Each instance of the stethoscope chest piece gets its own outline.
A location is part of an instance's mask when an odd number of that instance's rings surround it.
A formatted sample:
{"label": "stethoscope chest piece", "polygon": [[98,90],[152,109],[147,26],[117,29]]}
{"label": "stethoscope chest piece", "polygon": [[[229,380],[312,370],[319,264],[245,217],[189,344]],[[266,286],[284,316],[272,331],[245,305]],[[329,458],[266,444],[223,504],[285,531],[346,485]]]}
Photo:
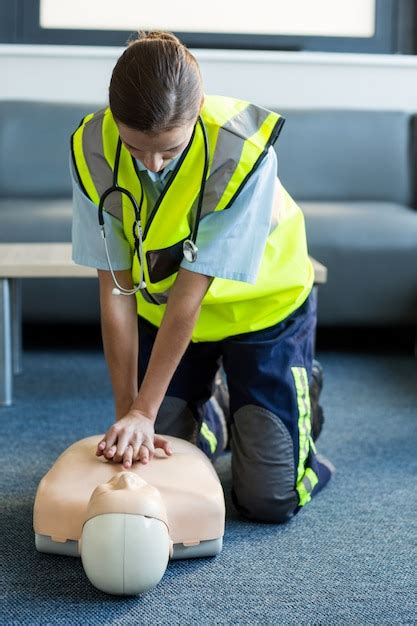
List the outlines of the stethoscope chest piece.
{"label": "stethoscope chest piece", "polygon": [[196,245],[192,240],[188,239],[183,242],[183,253],[185,260],[191,263],[194,263],[197,259],[198,249]]}

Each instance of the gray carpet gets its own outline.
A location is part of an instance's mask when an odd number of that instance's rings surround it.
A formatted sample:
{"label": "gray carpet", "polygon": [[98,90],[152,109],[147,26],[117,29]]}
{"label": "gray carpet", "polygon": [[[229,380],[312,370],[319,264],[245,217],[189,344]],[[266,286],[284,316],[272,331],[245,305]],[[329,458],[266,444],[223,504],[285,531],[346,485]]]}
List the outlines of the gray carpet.
{"label": "gray carpet", "polygon": [[215,558],[172,562],[160,584],[154,590],[138,598],[109,597],[93,588],[86,578],[79,559],[37,553],[34,547],[31,514],[37,484],[61,451],[75,440],[104,431],[111,420],[112,405],[109,383],[102,356],[95,352],[26,352],[23,372],[15,384],[16,405],[0,411],[2,422],[1,523],[1,595],[0,624],[358,624],[417,624],[417,361],[404,356],[358,355],[327,353],[319,355],[326,372],[323,399],[327,421],[318,448],[337,465],[337,473],[329,486],[301,513],[286,526],[252,524],[239,519],[230,501],[230,455],[224,456],[216,463],[227,498],[227,522],[223,553]]}

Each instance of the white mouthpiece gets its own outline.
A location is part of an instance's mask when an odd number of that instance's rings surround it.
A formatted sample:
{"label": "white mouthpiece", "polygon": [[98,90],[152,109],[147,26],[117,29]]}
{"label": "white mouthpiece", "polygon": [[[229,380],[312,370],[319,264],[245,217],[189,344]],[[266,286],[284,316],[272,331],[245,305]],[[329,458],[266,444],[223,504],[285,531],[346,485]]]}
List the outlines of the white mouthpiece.
{"label": "white mouthpiece", "polygon": [[117,288],[113,288],[112,290],[112,294],[118,296],[116,295],[121,295],[121,291]]}
{"label": "white mouthpiece", "polygon": [[146,287],[146,283],[145,281],[141,281],[140,285],[139,286],[140,289],[145,289]]}

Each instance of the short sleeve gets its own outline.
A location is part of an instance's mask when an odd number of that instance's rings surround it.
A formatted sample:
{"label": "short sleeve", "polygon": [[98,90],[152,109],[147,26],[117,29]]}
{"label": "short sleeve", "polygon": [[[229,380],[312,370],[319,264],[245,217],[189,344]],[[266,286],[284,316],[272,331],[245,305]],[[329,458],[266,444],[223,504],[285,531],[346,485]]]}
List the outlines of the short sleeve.
{"label": "short sleeve", "polygon": [[[82,191],[76,179],[70,157],[70,169],[72,181],[73,195],[72,246],[72,258],[75,263],[103,270],[109,270],[104,244],[98,220],[97,207]],[[106,240],[113,269],[117,270],[131,269],[131,252],[129,244],[125,237],[122,222],[105,211],[103,215],[105,224]]]}
{"label": "short sleeve", "polygon": [[180,266],[191,271],[215,277],[255,284],[267,240],[273,220],[274,199],[277,182],[277,157],[274,149],[270,147],[264,159],[248,181],[231,206],[227,209],[209,214],[201,219],[196,242],[198,249],[197,260],[193,263],[183,260]]}

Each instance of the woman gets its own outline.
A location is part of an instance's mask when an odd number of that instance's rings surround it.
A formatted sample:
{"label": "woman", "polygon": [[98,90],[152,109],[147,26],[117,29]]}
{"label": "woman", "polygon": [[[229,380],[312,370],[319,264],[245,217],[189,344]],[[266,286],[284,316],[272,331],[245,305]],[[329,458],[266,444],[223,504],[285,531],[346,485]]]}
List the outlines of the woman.
{"label": "woman", "polygon": [[[113,69],[109,92],[109,107],[85,117],[71,139],[74,191],[73,260],[98,268],[103,344],[114,390],[116,421],[99,444],[97,454],[130,467],[133,461],[149,462],[158,446],[171,453],[169,444],[157,431],[193,440],[212,457],[223,447],[221,434],[213,431],[218,404],[210,399],[220,360],[226,373],[230,399],[233,499],[241,514],[252,520],[286,522],[326,484],[332,474],[329,462],[317,456],[312,431],[309,388],[316,306],[312,295],[313,271],[308,257],[302,212],[276,178],[277,164],[273,146],[284,122],[278,114],[234,98],[205,96],[197,61],[176,37],[168,33],[152,32],[131,42]],[[98,205],[106,242],[105,250],[96,219]],[[116,184],[128,193],[113,190]]]}

